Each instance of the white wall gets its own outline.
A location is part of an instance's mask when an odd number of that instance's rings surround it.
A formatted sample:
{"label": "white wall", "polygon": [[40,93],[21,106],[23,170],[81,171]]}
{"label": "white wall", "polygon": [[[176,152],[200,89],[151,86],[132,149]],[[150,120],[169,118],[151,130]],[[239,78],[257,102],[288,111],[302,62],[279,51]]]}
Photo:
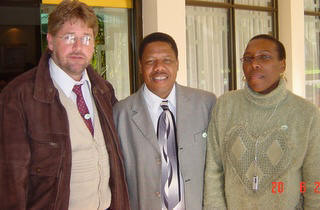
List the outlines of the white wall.
{"label": "white wall", "polygon": [[287,65],[286,71],[287,79],[287,83],[288,89],[301,96],[305,98],[305,58],[304,35],[304,4],[303,0],[278,0],[279,18],[279,39],[285,46],[287,54],[287,57],[286,61]]}
{"label": "white wall", "polygon": [[143,0],[142,3],[143,32],[143,37],[153,32],[163,32],[168,34],[172,36],[175,40],[177,44],[179,53],[179,69],[177,77],[177,82],[183,85],[187,85],[186,52],[186,35],[185,12],[185,0]]}

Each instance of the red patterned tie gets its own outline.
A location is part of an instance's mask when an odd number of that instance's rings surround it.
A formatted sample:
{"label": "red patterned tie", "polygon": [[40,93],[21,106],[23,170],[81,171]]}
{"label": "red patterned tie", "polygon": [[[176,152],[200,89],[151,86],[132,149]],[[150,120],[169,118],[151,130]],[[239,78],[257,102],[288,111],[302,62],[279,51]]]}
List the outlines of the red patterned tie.
{"label": "red patterned tie", "polygon": [[73,91],[77,96],[77,100],[76,98],[77,104],[77,105],[79,112],[88,128],[92,135],[92,136],[94,135],[94,131],[92,123],[90,114],[87,107],[82,94],[81,87],[82,83],[81,85],[74,85],[73,90]]}

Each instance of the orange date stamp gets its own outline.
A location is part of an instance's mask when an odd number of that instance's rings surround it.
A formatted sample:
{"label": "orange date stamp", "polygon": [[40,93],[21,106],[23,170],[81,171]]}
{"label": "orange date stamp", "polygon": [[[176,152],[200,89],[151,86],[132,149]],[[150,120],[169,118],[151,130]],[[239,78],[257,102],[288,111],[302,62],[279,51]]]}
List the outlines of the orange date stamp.
{"label": "orange date stamp", "polygon": [[[280,194],[284,192],[285,187],[283,182],[272,182],[272,193],[275,194]],[[314,182],[314,184],[313,189],[314,193],[320,194],[320,182]],[[300,192],[301,194],[305,193],[307,189],[306,184],[305,182],[300,182]]]}

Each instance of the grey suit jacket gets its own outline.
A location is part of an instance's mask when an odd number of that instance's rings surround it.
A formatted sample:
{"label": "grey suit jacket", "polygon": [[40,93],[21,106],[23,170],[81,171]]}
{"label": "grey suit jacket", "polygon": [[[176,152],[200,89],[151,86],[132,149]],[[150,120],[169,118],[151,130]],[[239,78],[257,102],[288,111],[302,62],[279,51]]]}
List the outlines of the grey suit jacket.
{"label": "grey suit jacket", "polygon": [[[114,106],[114,119],[120,139],[123,152],[125,169],[127,178],[130,202],[132,210],[161,210],[160,190],[161,170],[161,157],[158,142],[143,94],[143,86],[136,93],[121,101]],[[205,162],[207,127],[210,119],[212,107],[215,104],[216,98],[212,93],[183,86],[176,84],[176,120],[179,164],[183,176],[184,184],[186,210],[202,210],[203,183],[204,169]]]}

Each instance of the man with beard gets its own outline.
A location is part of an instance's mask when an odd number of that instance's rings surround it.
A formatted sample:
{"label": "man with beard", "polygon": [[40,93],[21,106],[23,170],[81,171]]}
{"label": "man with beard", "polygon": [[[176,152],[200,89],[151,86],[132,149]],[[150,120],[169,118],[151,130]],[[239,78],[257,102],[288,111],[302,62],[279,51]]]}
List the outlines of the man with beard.
{"label": "man with beard", "polygon": [[65,0],[56,7],[49,17],[47,38],[48,42],[48,48],[42,56],[38,66],[13,80],[0,94],[0,191],[0,209],[48,209],[63,210],[72,209],[83,210],[101,209],[125,210],[129,209],[129,204],[120,149],[112,117],[112,107],[116,100],[112,85],[96,74],[90,65],[94,50],[94,41],[98,31],[97,19],[92,9],[77,0],[73,1]]}
{"label": "man with beard", "polygon": [[193,210],[202,208],[202,201],[203,179],[206,145],[206,132],[212,107],[215,103],[215,97],[212,93],[183,86],[175,83],[179,64],[178,59],[178,50],[174,39],[167,34],[157,32],[144,37],[139,49],[139,65],[145,84],[134,94],[114,105],[114,118],[123,151],[131,206],[132,210],[157,210],[161,209],[176,210]]}

